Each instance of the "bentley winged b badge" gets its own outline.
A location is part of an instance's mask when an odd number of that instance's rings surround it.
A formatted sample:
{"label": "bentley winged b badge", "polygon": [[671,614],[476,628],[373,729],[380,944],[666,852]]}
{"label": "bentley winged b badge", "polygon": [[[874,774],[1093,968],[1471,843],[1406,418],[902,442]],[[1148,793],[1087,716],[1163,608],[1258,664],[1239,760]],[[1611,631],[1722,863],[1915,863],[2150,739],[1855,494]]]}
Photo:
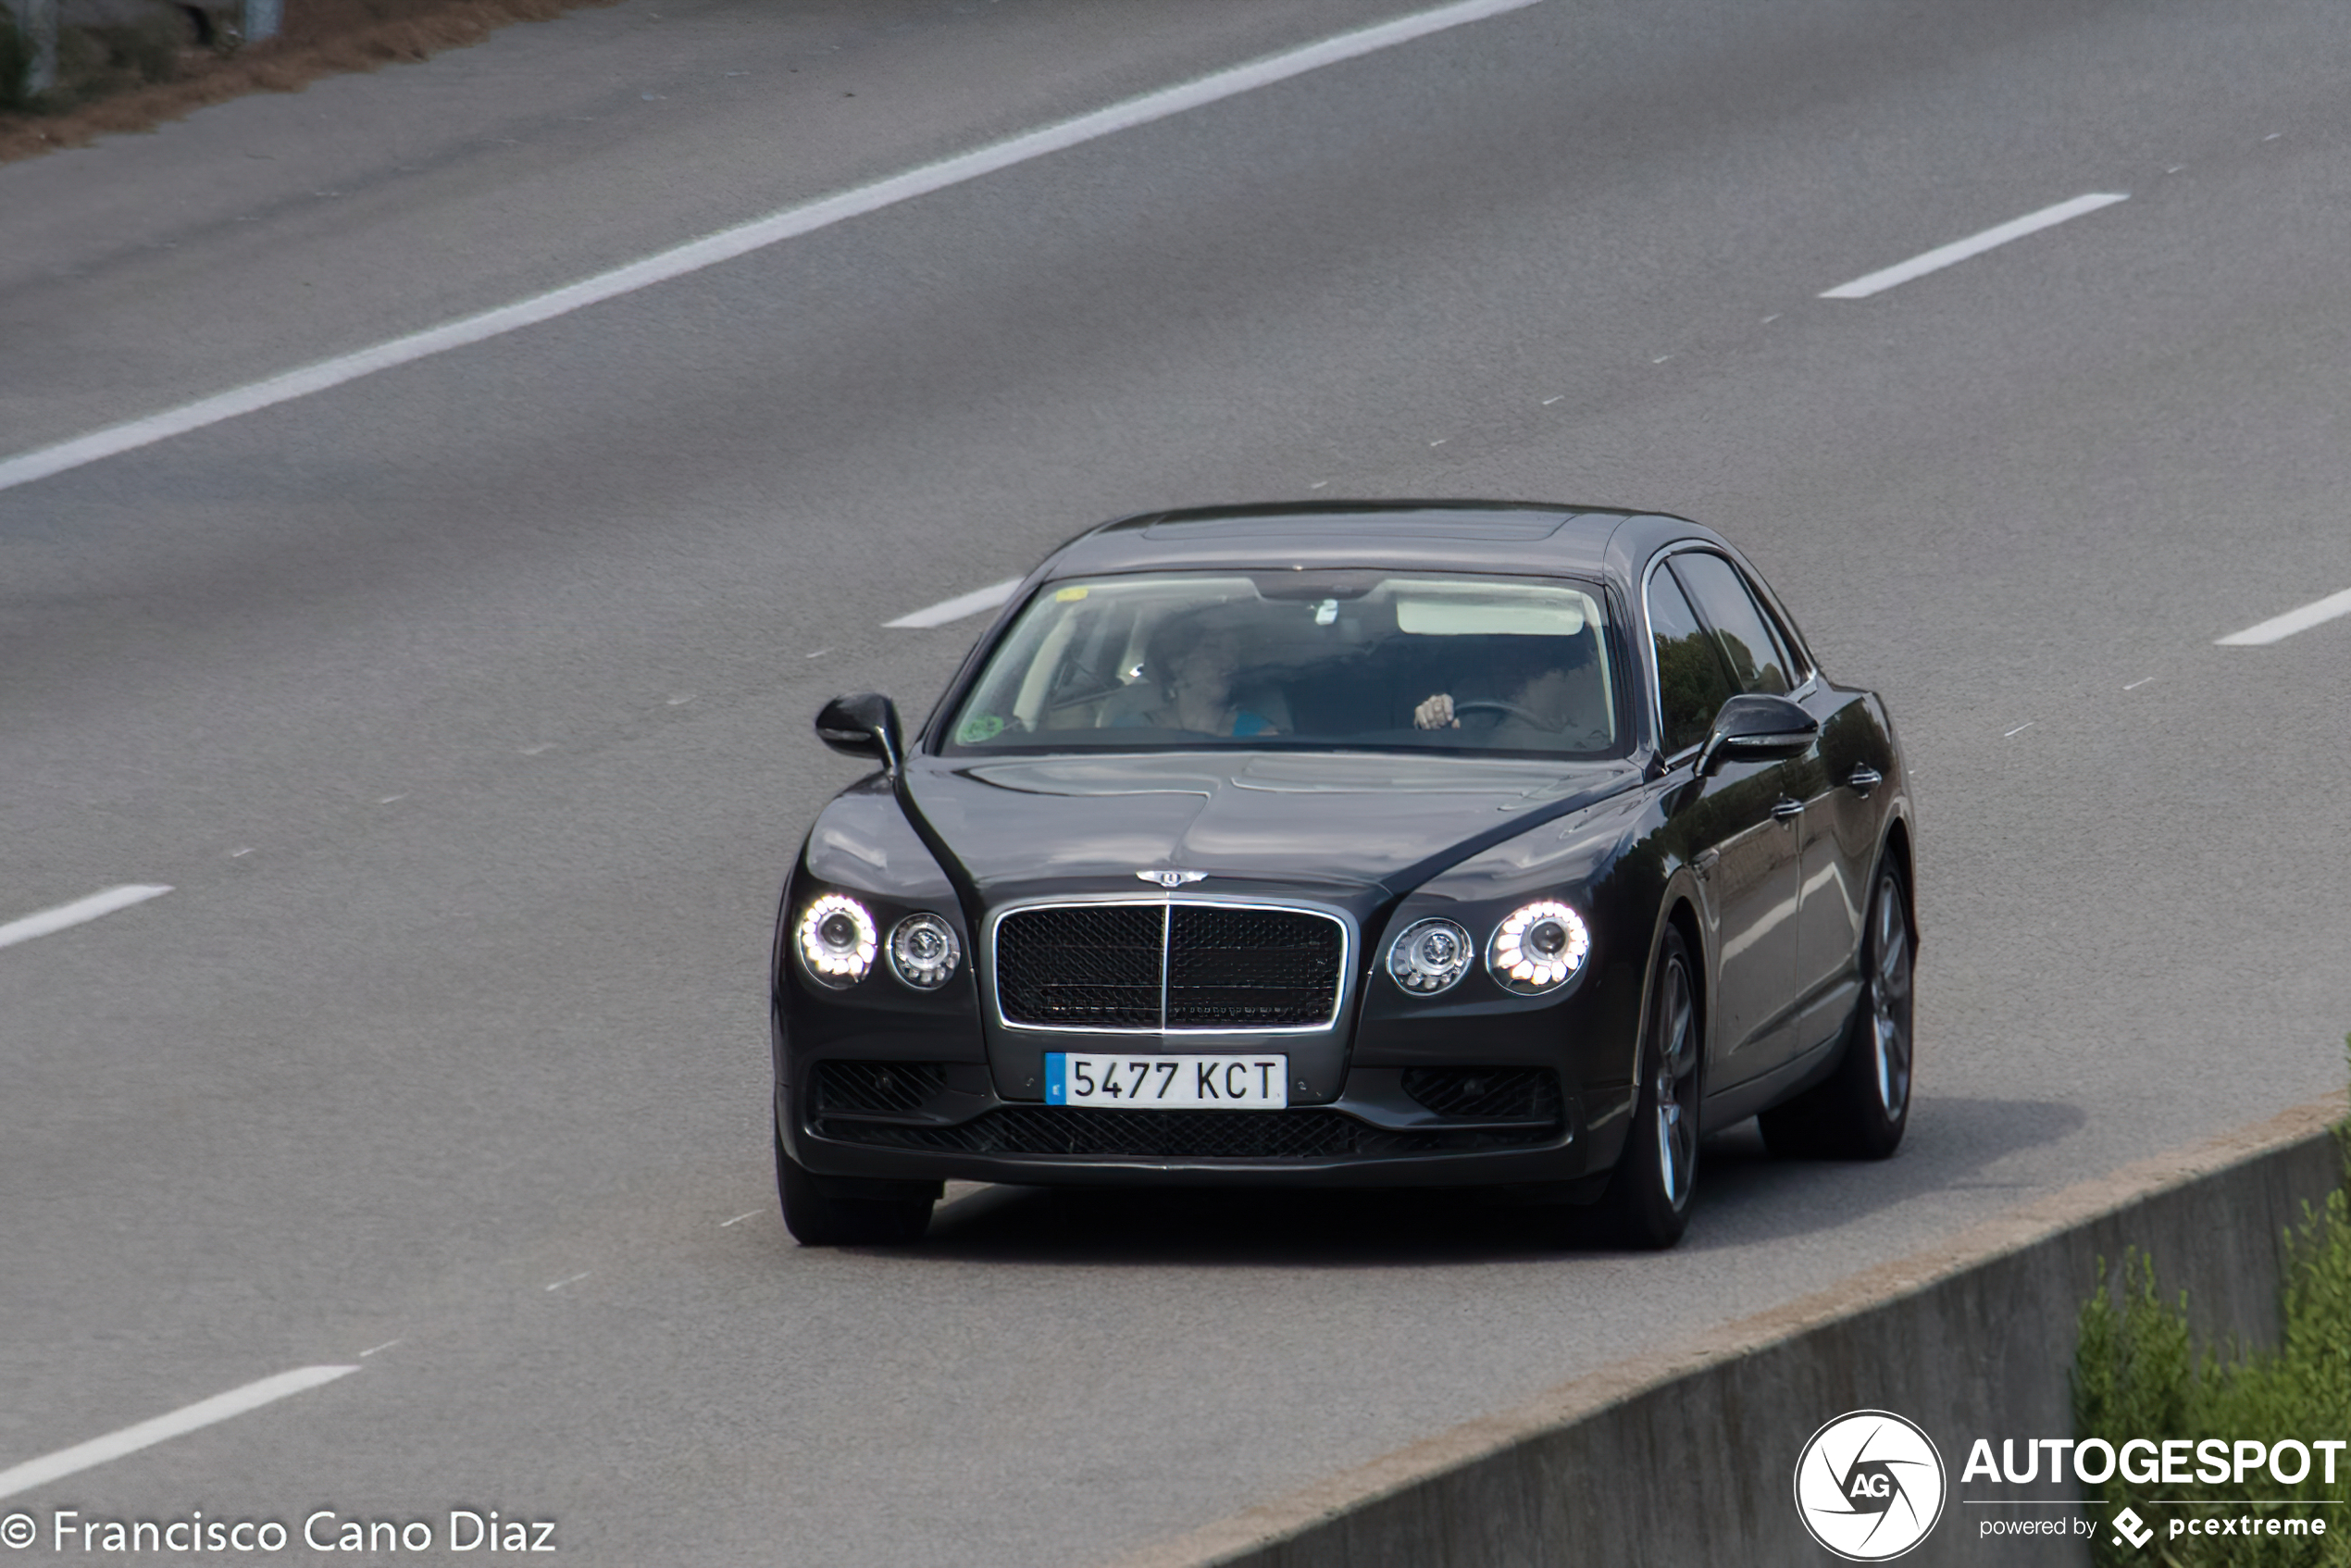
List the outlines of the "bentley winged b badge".
{"label": "bentley winged b badge", "polygon": [[1134,873],[1140,879],[1154,882],[1165,889],[1171,890],[1204,879],[1208,874],[1200,871],[1143,869]]}

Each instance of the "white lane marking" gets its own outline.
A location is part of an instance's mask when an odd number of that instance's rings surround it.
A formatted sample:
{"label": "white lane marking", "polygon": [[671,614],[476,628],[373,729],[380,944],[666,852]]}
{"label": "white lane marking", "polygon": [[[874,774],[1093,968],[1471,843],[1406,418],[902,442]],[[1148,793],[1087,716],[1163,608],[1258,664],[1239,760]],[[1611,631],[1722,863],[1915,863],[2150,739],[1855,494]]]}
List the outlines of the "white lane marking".
{"label": "white lane marking", "polygon": [[2153,681],[2156,678],[2149,677],[2128,684],[2121,690],[2126,692],[2135,690]]}
{"label": "white lane marking", "polygon": [[2346,590],[2217,640],[2216,646],[2251,646],[2270,644],[2299,632],[2351,613],[2351,590]]}
{"label": "white lane marking", "polygon": [[551,1283],[544,1288],[545,1290],[551,1292],[587,1278],[592,1271],[583,1271],[582,1273]]}
{"label": "white lane marking", "polygon": [[756,1210],[740,1214],[718,1224],[721,1228],[731,1227],[765,1211]]}
{"label": "white lane marking", "polygon": [[1541,0],[1462,0],[1330,38],[1154,92],[720,231],[544,293],[239,387],[169,410],[0,460],[0,490],[6,490],[391,368],[531,326],[825,228],[1074,146],[1180,114],[1314,70],[1530,6]]}
{"label": "white lane marking", "polygon": [[895,628],[933,628],[999,607],[1011,597],[1022,579],[1013,579],[953,598],[884,623],[886,627]]}
{"label": "white lane marking", "polygon": [[1550,406],[1563,400],[1565,394],[1560,394],[1542,400],[1542,406]]}
{"label": "white lane marking", "polygon": [[2127,199],[2128,193],[2103,193],[2078,196],[1933,250],[1892,267],[1867,275],[1821,293],[1820,298],[1843,300],[1867,297],[2050,227]]}
{"label": "white lane marking", "polygon": [[359,1352],[359,1358],[364,1359],[404,1342],[404,1340],[397,1338],[392,1341],[388,1341]]}
{"label": "white lane marking", "polygon": [[255,1382],[123,1429],[25,1462],[0,1473],[0,1500],[180,1436],[251,1411],[293,1394],[317,1388],[361,1369],[355,1365],[316,1365],[299,1368]]}
{"label": "white lane marking", "polygon": [[0,949],[44,936],[105,915],[173,890],[170,887],[159,885],[121,885],[0,926]]}
{"label": "white lane marking", "polygon": [[2012,738],[2026,729],[2033,727],[2038,721],[2026,721],[2026,722],[2006,732],[2003,738]]}

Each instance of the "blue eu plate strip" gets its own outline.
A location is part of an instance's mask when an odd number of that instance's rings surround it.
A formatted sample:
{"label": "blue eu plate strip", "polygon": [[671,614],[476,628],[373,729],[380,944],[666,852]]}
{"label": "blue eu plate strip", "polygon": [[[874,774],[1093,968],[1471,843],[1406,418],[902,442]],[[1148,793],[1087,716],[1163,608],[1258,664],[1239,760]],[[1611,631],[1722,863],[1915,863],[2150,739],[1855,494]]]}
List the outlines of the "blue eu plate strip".
{"label": "blue eu plate strip", "polygon": [[1066,1104],[1065,1081],[1066,1057],[1064,1053],[1047,1053],[1045,1057],[1046,1076],[1045,1098],[1048,1104]]}

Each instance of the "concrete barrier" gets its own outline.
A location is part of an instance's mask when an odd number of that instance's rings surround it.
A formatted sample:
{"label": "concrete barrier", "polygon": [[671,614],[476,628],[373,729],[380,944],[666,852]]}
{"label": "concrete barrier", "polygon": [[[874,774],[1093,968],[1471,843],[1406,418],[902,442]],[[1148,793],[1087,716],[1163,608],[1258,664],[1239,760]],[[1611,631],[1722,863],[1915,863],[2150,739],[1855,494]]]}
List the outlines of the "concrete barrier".
{"label": "concrete barrier", "polygon": [[2186,1289],[2196,1327],[2209,1340],[2275,1341],[2283,1234],[2342,1179],[2342,1157],[2330,1130],[2346,1111],[2339,1094],[2185,1152],[2149,1159],[1972,1228],[1934,1250],[1859,1275],[1821,1294],[1730,1325],[1693,1343],[1559,1387],[1524,1407],[1466,1425],[1250,1512],[1121,1559],[1114,1568],[1537,1568],[1574,1564],[1779,1564],[1812,1568],[1835,1561],[1801,1528],[1793,1501],[1795,1463],[1820,1424],[1851,1410],[1881,1408],[1917,1421],[1942,1449],[1950,1500],[1940,1524],[1903,1563],[2086,1563],[2081,1538],[1982,1541],[1961,1473],[1973,1437],[2071,1436],[2070,1376],[2079,1307],[2094,1286],[2099,1258],[2118,1263],[2129,1246],[2154,1254],[2165,1295]]}

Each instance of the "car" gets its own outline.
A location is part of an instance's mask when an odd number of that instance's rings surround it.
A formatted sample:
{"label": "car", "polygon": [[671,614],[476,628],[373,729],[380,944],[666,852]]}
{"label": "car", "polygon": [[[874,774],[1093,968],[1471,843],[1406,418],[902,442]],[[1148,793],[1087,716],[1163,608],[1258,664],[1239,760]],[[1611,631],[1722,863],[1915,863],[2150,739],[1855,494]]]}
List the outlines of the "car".
{"label": "car", "polygon": [[1132,516],[1081,533],[1026,576],[916,731],[877,693],[838,697],[815,720],[825,744],[878,765],[823,807],[782,887],[771,966],[775,1153],[784,1220],[802,1244],[888,1244],[920,1237],[944,1182],[1496,1188],[1532,1202],[1598,1204],[1629,1244],[1670,1247],[1687,1226],[1703,1136],[1756,1116],[1773,1153],[1878,1160],[1900,1144],[1911,1101],[1915,865],[1907,772],[1882,700],[1825,675],[1778,595],[1723,536],[1676,516],[1528,503],[1390,501],[1227,506]]}

